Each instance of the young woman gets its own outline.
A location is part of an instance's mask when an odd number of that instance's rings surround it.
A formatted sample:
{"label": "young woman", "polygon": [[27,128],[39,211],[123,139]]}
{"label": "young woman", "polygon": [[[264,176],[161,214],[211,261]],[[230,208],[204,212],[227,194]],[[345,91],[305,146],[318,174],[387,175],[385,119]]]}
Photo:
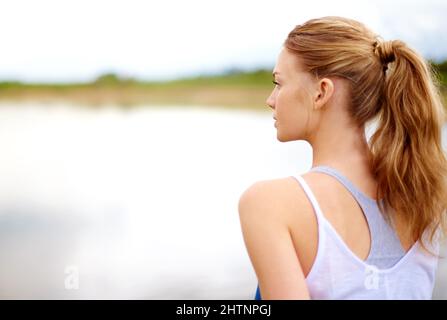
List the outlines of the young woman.
{"label": "young woman", "polygon": [[[266,102],[272,108],[279,141],[306,140],[313,148],[312,168],[309,172],[275,180],[258,181],[245,190],[239,200],[239,214],[244,241],[258,280],[256,299],[359,299],[431,299],[439,254],[439,245],[446,228],[447,188],[447,160],[441,144],[441,130],[445,120],[445,115],[431,67],[419,54],[399,40],[385,41],[357,21],[339,17],[322,17],[297,26],[289,33],[273,71],[275,88]],[[376,120],[376,129],[369,141],[365,135],[365,123]]]}

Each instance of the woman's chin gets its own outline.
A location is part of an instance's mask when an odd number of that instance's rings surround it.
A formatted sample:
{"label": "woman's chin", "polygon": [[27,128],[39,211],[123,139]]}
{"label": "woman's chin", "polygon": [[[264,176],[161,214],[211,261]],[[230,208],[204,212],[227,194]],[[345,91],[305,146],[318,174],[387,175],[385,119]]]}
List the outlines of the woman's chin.
{"label": "woman's chin", "polygon": [[281,142],[284,142],[289,141],[277,131],[277,140]]}

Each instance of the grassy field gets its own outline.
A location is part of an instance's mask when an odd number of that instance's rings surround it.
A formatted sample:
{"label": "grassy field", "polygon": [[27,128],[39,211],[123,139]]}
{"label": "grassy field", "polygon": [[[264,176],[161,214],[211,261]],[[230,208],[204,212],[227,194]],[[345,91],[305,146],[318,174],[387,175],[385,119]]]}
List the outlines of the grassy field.
{"label": "grassy field", "polygon": [[90,83],[56,84],[24,84],[16,82],[6,82],[0,83],[0,101],[35,101],[49,103],[63,101],[92,106],[99,106],[111,104],[127,107],[142,105],[197,105],[234,107],[261,108],[265,105],[265,101],[273,88],[271,71],[263,70],[249,73],[239,73],[183,79],[165,82],[147,82],[128,79],[122,79],[112,74],[105,75]]}
{"label": "grassy field", "polygon": [[[106,74],[90,83],[50,84],[26,84],[18,82],[0,82],[0,101],[52,103],[57,102],[68,102],[88,106],[98,107],[106,105],[117,105],[125,107],[133,107],[143,105],[189,105],[220,106],[232,108],[244,108],[259,109],[268,108],[265,101],[273,88],[271,70],[262,69],[251,72],[241,72],[235,71],[213,76],[202,76],[163,82],[150,82],[121,78],[113,74]],[[447,106],[447,61],[442,64],[434,65],[438,71],[444,102]]]}

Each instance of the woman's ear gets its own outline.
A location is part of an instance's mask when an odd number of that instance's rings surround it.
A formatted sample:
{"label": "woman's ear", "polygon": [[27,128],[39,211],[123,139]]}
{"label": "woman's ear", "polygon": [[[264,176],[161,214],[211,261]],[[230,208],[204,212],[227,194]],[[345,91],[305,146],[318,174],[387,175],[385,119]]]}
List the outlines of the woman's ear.
{"label": "woman's ear", "polygon": [[317,89],[314,98],[314,109],[320,109],[324,107],[332,96],[334,92],[334,84],[332,80],[328,78],[321,78],[317,83]]}

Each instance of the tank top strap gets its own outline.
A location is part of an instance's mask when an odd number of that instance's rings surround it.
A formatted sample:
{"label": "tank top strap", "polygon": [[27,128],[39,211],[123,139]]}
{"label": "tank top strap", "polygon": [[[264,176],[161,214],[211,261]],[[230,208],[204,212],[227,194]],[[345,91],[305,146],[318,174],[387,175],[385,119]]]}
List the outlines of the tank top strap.
{"label": "tank top strap", "polygon": [[366,202],[369,204],[377,204],[376,200],[368,196],[358,189],[348,178],[343,175],[336,169],[325,165],[320,165],[322,166],[317,166],[310,169],[309,171],[316,172],[322,172],[330,175],[337,179],[341,183],[347,188],[356,199],[363,208],[363,203]]}
{"label": "tank top strap", "polygon": [[297,174],[293,175],[292,175],[299,183],[304,191],[310,202],[314,210],[317,220],[319,227],[322,227],[324,222],[326,219],[323,214],[321,209],[315,196],[308,184],[301,175]]}

